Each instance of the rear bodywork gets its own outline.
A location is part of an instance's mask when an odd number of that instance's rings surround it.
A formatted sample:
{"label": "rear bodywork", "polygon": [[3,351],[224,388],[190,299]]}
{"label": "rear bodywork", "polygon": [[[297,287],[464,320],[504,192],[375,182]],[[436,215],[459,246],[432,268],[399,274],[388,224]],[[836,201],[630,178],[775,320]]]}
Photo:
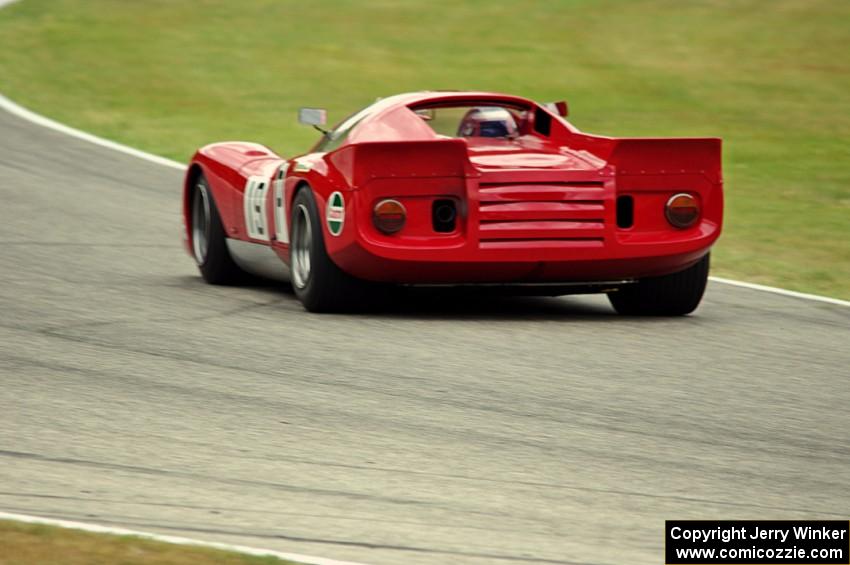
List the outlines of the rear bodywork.
{"label": "rear bodywork", "polygon": [[[476,283],[538,284],[622,282],[684,270],[706,254],[721,232],[723,206],[720,139],[620,139],[584,134],[547,108],[522,98],[490,93],[442,92],[400,95],[377,102],[332,150],[317,151],[286,160],[261,145],[239,142],[213,144],[198,150],[187,173],[184,213],[188,223],[189,195],[198,172],[207,178],[233,250],[258,246],[266,248],[266,256],[289,264],[289,212],[296,191],[308,186],[325,220],[323,230],[326,252],[341,269],[361,279],[408,284],[453,284]],[[445,138],[435,133],[415,110],[460,102],[474,104],[508,103],[529,110],[531,131],[511,139]],[[701,206],[698,223],[686,229],[673,228],[665,217],[665,205],[672,195],[685,192],[695,196]],[[408,219],[402,231],[388,235],[377,230],[371,218],[376,203],[388,198],[402,202]],[[454,202],[459,215],[451,232],[436,232],[431,216],[436,200]]]}

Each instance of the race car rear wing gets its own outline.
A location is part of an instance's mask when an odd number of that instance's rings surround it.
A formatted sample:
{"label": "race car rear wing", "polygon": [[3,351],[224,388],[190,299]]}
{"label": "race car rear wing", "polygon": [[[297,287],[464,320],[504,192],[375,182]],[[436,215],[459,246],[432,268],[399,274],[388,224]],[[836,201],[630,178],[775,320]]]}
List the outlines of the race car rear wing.
{"label": "race car rear wing", "polygon": [[330,162],[338,170],[353,189],[358,189],[370,180],[378,178],[417,178],[462,177],[473,171],[467,155],[466,144],[462,139],[441,139],[421,141],[364,142],[347,146],[329,155]]}
{"label": "race car rear wing", "polygon": [[701,174],[707,177],[710,182],[717,183],[722,181],[721,166],[721,140],[716,138],[628,138],[612,140],[614,145],[609,157],[607,158],[609,165],[615,167],[617,176],[630,175],[685,174]]}
{"label": "race car rear wing", "polygon": [[[367,142],[349,145],[329,155],[328,159],[354,190],[371,180],[378,178],[415,178],[460,177],[477,174],[469,160],[466,142],[460,138],[417,141]],[[635,138],[615,139],[580,134],[576,140],[579,149],[587,150],[607,162],[617,176],[648,175],[701,174],[713,183],[721,183],[721,140],[717,138]]]}

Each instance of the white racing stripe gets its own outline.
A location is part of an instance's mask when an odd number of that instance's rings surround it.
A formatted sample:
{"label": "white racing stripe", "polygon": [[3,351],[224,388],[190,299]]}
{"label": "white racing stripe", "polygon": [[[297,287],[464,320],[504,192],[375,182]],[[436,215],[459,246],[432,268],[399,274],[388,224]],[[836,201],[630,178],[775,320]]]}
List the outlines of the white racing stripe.
{"label": "white racing stripe", "polygon": [[257,556],[270,556],[289,561],[295,561],[310,565],[362,565],[354,562],[340,561],[292,553],[288,553],[217,542],[210,542],[168,535],[163,535],[126,529],[72,521],[4,512],[0,511],[0,519],[9,520],[33,524],[40,524],[95,533],[125,536],[134,536],[155,541],[181,545],[211,548]]}

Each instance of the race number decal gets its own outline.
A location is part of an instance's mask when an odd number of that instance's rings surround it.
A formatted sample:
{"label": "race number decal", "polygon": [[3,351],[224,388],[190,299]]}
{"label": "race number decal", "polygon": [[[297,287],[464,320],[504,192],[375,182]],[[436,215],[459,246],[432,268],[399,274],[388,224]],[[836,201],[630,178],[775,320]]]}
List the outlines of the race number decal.
{"label": "race number decal", "polygon": [[344,206],[344,199],[342,193],[337,191],[331,194],[327,201],[326,210],[326,220],[328,229],[331,235],[335,236],[339,236],[343,229],[345,213]]}
{"label": "race number decal", "polygon": [[274,212],[276,241],[287,244],[289,243],[288,222],[286,208],[284,184],[284,176],[286,165],[285,162],[280,168],[272,184],[274,193]]}
{"label": "race number decal", "polygon": [[265,241],[270,240],[266,218],[266,195],[268,187],[268,182],[266,178],[261,176],[250,176],[246,183],[243,200],[246,227],[249,237]]}

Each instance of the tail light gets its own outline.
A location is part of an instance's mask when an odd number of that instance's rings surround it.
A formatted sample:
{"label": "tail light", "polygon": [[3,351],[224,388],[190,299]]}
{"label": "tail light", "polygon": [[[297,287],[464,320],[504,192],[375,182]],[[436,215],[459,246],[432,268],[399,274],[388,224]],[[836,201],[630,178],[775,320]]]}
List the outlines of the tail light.
{"label": "tail light", "polygon": [[700,208],[697,199],[692,195],[685,193],[679,193],[671,197],[667,202],[665,210],[666,217],[669,223],[674,227],[683,229],[693,226],[699,218],[700,214]]}
{"label": "tail light", "polygon": [[392,234],[398,232],[404,227],[406,220],[406,211],[403,205],[396,200],[390,199],[386,199],[377,203],[373,211],[373,223],[378,230],[385,234]]}

